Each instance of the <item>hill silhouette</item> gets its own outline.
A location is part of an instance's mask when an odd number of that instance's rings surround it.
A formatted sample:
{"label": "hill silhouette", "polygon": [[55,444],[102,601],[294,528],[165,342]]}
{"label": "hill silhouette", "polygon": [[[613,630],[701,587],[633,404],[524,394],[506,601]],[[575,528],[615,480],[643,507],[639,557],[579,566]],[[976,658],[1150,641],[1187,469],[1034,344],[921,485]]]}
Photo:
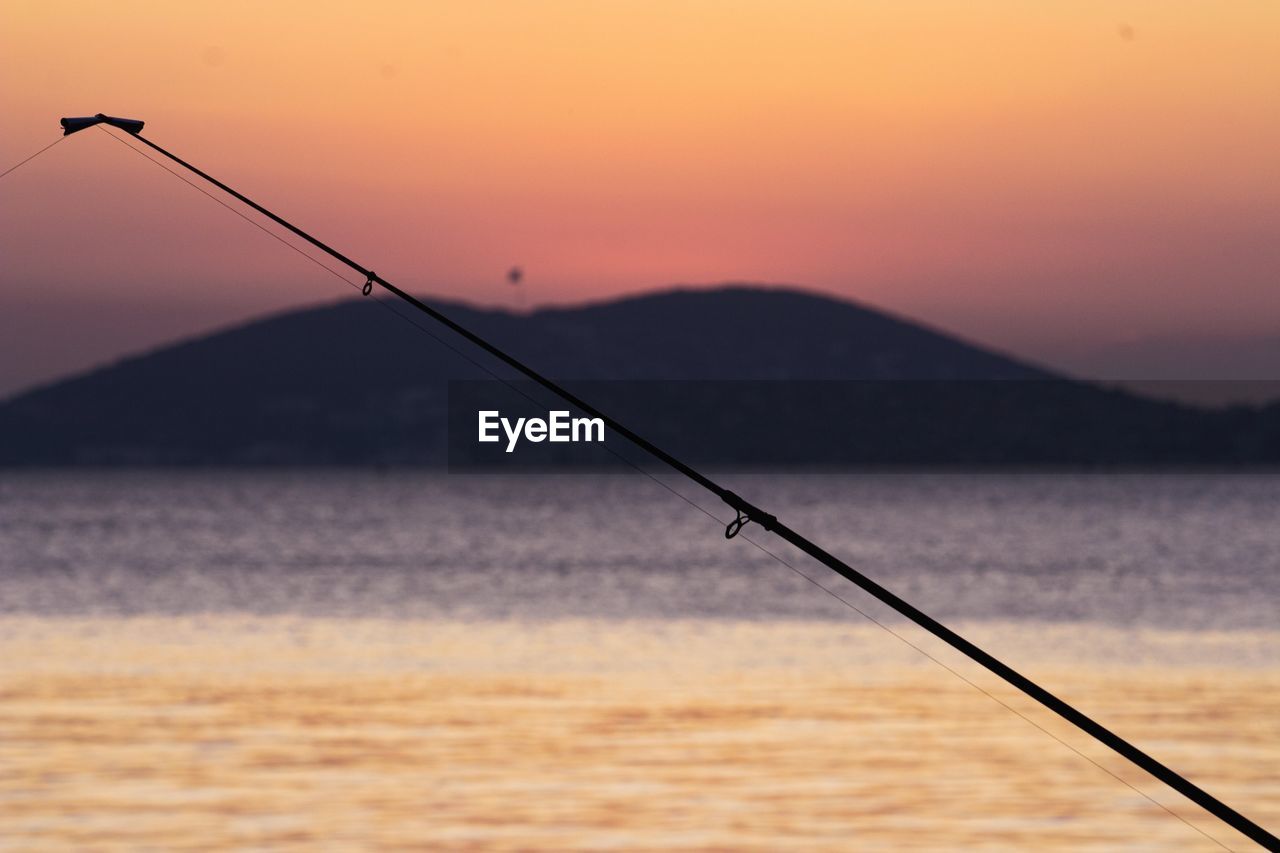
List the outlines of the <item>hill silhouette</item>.
{"label": "hill silhouette", "polygon": [[[655,440],[698,461],[720,464],[1101,463],[1214,463],[1264,460],[1274,446],[1261,414],[1246,410],[1211,413],[1092,387],[858,304],[787,289],[734,286],[710,290],[676,290],[582,306],[544,309],[525,315],[432,300],[444,313],[550,376],[588,388],[603,407]],[[398,303],[391,308],[463,353],[452,352],[367,298],[288,312],[156,350],[18,396],[0,405],[0,465],[123,464],[289,464],[442,463],[446,457],[449,380],[487,378],[471,358],[508,378],[514,373]],[[512,411],[529,406],[507,389],[500,389]]]}

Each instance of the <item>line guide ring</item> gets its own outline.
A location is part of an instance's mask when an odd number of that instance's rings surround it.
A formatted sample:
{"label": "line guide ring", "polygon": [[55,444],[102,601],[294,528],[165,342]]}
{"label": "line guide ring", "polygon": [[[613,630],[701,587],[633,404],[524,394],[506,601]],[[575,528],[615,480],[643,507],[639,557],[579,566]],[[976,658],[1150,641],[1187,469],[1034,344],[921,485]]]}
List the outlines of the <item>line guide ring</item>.
{"label": "line guide ring", "polygon": [[732,539],[738,535],[746,524],[751,521],[750,516],[738,508],[736,518],[727,525],[724,534],[726,539]]}

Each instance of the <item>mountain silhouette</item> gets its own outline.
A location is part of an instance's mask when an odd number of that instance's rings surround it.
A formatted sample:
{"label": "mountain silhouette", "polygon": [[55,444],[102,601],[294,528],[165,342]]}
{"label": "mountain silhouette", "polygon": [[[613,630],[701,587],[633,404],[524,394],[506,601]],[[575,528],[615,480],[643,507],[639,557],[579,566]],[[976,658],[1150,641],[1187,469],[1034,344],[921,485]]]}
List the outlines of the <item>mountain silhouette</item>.
{"label": "mountain silhouette", "polygon": [[[429,299],[442,312],[549,376],[565,381],[650,438],[697,461],[720,464],[1035,463],[1107,464],[1259,461],[1274,451],[1272,422],[1251,409],[1212,413],[1086,385],[865,306],[791,289],[731,286],[708,290],[675,290],[593,304],[518,314]],[[448,454],[450,380],[489,379],[477,363],[508,379],[515,373],[404,305],[364,299],[293,311],[176,344],[16,396],[0,406],[0,465],[442,463]],[[455,446],[474,445],[474,409],[453,408]],[[538,410],[509,389],[492,382],[480,388],[511,411]],[[544,390],[533,389],[544,413],[555,401]]]}

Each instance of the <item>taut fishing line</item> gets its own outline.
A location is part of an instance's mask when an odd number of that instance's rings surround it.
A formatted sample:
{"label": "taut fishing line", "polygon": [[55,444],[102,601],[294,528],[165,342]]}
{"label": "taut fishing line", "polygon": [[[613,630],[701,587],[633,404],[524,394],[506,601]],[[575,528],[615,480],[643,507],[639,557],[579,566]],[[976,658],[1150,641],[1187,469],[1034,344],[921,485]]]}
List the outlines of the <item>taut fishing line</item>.
{"label": "taut fishing line", "polygon": [[[101,127],[116,141],[173,175],[353,288],[369,295],[375,282],[584,411],[601,416],[614,430],[722,498],[738,513],[726,529],[726,537],[733,539],[747,522],[755,521],[821,562],[1020,689],[1260,844],[1277,850],[1280,840],[1176,773],[980,649],[780,523],[775,518],[737,496],[657,448],[573,395],[378,276],[369,271],[222,183],[139,135],[142,124],[99,115],[93,120],[63,120],[66,134],[100,122],[125,129],[130,135],[207,180],[366,276],[364,284],[358,284],[130,143]],[[1230,849],[1212,836],[884,623],[805,573],[753,539],[745,537],[749,543],[810,584],[818,588],[1018,717],[1069,749],[1218,846]],[[375,299],[380,305],[532,403],[540,403],[526,392],[381,299]],[[606,445],[611,454],[711,519],[723,524],[721,519],[662,480]],[[54,145],[58,140],[11,168],[10,172]],[[68,122],[90,122],[75,128]]]}
{"label": "taut fishing line", "polygon": [[60,136],[51,143],[43,147],[27,157],[10,167],[0,174],[0,179],[2,179],[64,140],[66,136]]}

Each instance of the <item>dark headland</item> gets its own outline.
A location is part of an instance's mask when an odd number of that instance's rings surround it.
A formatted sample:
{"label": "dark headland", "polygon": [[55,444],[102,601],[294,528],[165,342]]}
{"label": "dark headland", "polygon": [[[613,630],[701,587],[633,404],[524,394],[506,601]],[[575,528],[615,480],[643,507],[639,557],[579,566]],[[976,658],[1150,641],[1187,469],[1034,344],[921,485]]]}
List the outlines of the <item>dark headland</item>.
{"label": "dark headland", "polygon": [[[593,304],[518,314],[434,301],[446,314],[552,377],[570,382],[588,398],[661,445],[703,463],[733,466],[1022,465],[1268,465],[1280,460],[1280,407],[1203,410],[1080,382],[858,304],[790,289],[732,286],[715,289],[675,290]],[[0,404],[0,463],[7,466],[443,464],[447,454],[449,381],[488,379],[475,365],[365,298],[289,312],[181,342],[18,395]],[[434,334],[504,377],[512,373],[416,315]],[[469,447],[474,428],[454,408],[454,449]],[[536,409],[508,388],[487,389],[515,413]],[[537,398],[553,409],[553,399],[539,391]]]}

